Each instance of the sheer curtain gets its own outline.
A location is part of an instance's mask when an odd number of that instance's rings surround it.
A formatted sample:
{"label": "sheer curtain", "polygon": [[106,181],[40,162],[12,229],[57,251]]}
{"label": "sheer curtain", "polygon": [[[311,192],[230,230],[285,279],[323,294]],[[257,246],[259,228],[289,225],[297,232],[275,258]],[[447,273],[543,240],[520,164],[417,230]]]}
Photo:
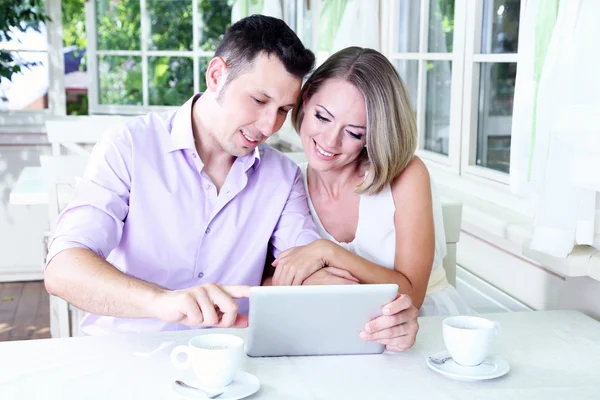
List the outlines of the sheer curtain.
{"label": "sheer curtain", "polygon": [[[512,134],[511,163],[511,187],[514,192],[529,199],[535,219],[531,248],[564,259],[576,245],[594,245],[596,191],[600,191],[600,79],[599,75],[600,55],[597,39],[600,35],[600,0],[528,0],[516,84]],[[557,11],[554,18],[552,10]]]}
{"label": "sheer curtain", "polygon": [[231,18],[231,22],[232,24],[245,17],[254,14],[260,14],[270,16],[281,19],[283,19],[283,6],[281,0],[236,0],[232,7]]}
{"label": "sheer curtain", "polygon": [[380,45],[379,28],[380,24],[379,11],[379,1],[348,0],[343,13],[339,28],[336,34],[333,42],[332,53],[347,47],[352,46],[368,47],[376,50],[380,50]]}

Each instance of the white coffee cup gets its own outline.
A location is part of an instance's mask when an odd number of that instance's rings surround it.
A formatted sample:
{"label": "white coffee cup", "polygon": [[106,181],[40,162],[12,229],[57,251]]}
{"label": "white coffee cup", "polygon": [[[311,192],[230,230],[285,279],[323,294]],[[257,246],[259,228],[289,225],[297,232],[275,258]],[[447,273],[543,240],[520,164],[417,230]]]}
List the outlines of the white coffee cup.
{"label": "white coffee cup", "polygon": [[500,332],[500,327],[499,323],[483,318],[471,316],[456,316],[444,319],[443,324],[443,334],[445,345],[453,360],[458,364],[466,366],[476,366],[482,363],[490,353],[493,344],[496,340]]}
{"label": "white coffee cup", "polygon": [[[191,367],[193,370],[198,380],[198,384],[207,388],[221,388],[227,386],[233,381],[241,366],[244,355],[244,343],[243,339],[235,335],[223,334],[207,334],[192,338],[187,346],[181,345],[174,348],[171,353],[171,360],[175,367],[182,369]],[[186,360],[182,362],[178,358],[183,352],[187,355]]]}

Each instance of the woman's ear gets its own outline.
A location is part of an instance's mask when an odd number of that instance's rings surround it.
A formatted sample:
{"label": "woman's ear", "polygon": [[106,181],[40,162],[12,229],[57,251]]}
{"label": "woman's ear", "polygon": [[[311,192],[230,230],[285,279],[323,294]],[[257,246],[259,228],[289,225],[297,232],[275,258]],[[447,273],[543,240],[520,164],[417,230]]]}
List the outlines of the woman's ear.
{"label": "woman's ear", "polygon": [[208,91],[217,92],[218,90],[223,84],[226,78],[227,66],[226,62],[220,57],[213,57],[209,63],[206,73],[206,85]]}

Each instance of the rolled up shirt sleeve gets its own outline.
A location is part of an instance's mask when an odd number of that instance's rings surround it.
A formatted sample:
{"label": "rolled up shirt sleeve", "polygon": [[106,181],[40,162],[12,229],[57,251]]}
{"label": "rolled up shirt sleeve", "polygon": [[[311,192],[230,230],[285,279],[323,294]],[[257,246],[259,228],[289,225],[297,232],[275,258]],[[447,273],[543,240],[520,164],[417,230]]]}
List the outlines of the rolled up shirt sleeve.
{"label": "rolled up shirt sleeve", "polygon": [[56,227],[49,240],[46,266],[60,252],[69,248],[87,248],[105,259],[119,243],[122,237],[124,222],[129,210],[129,199],[131,184],[132,145],[131,136],[124,125],[110,129],[98,142],[93,150],[88,164],[82,177],[78,179],[74,195],[68,205],[60,214],[57,220]]}
{"label": "rolled up shirt sleeve", "polygon": [[300,169],[297,169],[292,188],[288,197],[284,208],[271,238],[271,244],[273,248],[273,254],[276,258],[280,252],[289,248],[308,244],[316,240],[320,239],[317,229],[308,207],[307,198]]}

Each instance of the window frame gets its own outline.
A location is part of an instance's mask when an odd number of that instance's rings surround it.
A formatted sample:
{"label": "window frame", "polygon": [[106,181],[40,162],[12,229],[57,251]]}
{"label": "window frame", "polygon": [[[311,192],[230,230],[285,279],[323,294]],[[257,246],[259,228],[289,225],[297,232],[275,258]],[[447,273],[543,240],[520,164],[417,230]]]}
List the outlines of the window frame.
{"label": "window frame", "polygon": [[[48,54],[48,65],[49,83],[47,95],[48,95],[48,108],[41,110],[0,110],[0,120],[3,126],[3,131],[12,131],[12,127],[17,127],[18,132],[37,132],[37,129],[32,129],[33,126],[43,126],[46,120],[52,118],[61,117],[66,115],[66,95],[64,87],[64,60],[62,38],[62,19],[61,0],[46,0],[46,10],[50,20],[46,22],[47,39],[48,45],[47,50],[43,51]],[[37,49],[36,52],[43,52]],[[19,51],[29,51],[25,49]]]}

